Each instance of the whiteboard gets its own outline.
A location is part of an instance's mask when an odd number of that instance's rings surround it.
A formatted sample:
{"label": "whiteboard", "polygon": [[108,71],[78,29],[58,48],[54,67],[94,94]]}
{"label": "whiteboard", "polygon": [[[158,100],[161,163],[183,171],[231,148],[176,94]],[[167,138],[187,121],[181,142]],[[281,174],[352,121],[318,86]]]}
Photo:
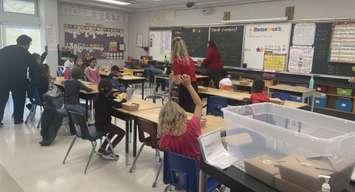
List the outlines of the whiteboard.
{"label": "whiteboard", "polygon": [[168,61],[170,61],[171,53],[172,32],[171,30],[170,30],[153,30],[155,31],[150,31],[149,36],[150,42],[149,51],[149,55],[153,57],[153,60],[162,61],[162,63],[165,59],[165,55],[167,57]]}
{"label": "whiteboard", "polygon": [[250,24],[246,25],[245,29],[244,42],[244,58],[243,63],[247,64],[248,68],[259,69],[263,69],[264,57],[265,52],[273,54],[288,54],[291,32],[291,27],[292,27],[291,23],[271,23],[269,24]]}

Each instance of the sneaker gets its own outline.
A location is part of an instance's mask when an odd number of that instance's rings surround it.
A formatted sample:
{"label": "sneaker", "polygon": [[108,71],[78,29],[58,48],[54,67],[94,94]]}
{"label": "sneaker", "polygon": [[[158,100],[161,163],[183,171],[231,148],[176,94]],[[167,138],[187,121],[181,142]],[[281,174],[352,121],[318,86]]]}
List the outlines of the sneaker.
{"label": "sneaker", "polygon": [[26,108],[30,111],[31,111],[32,105],[33,104],[29,103],[26,105]]}
{"label": "sneaker", "polygon": [[116,156],[111,153],[106,151],[102,154],[102,156],[101,157],[107,160],[115,160],[118,158],[114,157]]}
{"label": "sneaker", "polygon": [[107,152],[114,156],[114,157],[118,159],[119,157],[119,155],[113,152],[109,149],[108,148]]}
{"label": "sneaker", "polygon": [[97,155],[102,156],[103,156],[106,151],[100,148],[97,152]]}
{"label": "sneaker", "polygon": [[0,123],[0,127],[3,127],[4,124],[1,122]]}

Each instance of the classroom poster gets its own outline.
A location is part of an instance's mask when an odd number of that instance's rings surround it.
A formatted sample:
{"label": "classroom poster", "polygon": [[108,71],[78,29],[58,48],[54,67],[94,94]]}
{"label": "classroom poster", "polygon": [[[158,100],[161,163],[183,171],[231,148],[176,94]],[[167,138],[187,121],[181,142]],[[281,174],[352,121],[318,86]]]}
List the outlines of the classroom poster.
{"label": "classroom poster", "polygon": [[160,61],[164,61],[166,56],[168,60],[170,60],[171,54],[171,47],[172,31],[170,30],[162,30],[164,31],[158,30],[153,30],[155,31],[150,31],[149,36],[150,38],[149,55],[153,57],[154,60]]}
{"label": "classroom poster", "polygon": [[[290,40],[291,28],[291,23],[271,23],[269,24],[250,24],[246,25],[245,31],[244,42],[244,58],[243,63],[246,63],[248,68],[263,69],[264,57],[265,53],[278,54],[288,54]],[[284,66],[286,64],[286,60],[285,62]]]}
{"label": "classroom poster", "polygon": [[275,54],[265,53],[264,58],[264,70],[269,71],[284,71],[285,69],[286,58],[286,54]]}
{"label": "classroom poster", "polygon": [[333,29],[333,33],[331,43],[330,61],[332,62],[351,63],[351,64],[355,63],[355,26],[354,22],[349,24],[340,24],[336,25]]}
{"label": "classroom poster", "polygon": [[288,70],[289,72],[302,73],[310,73],[312,70],[313,61],[314,53],[314,48],[310,46],[293,46],[290,48],[290,52]]}
{"label": "classroom poster", "polygon": [[315,39],[316,28],[316,24],[314,23],[297,23],[299,24],[295,24],[294,28],[293,39],[293,45],[300,45],[304,46],[308,45],[309,46],[313,46]]}

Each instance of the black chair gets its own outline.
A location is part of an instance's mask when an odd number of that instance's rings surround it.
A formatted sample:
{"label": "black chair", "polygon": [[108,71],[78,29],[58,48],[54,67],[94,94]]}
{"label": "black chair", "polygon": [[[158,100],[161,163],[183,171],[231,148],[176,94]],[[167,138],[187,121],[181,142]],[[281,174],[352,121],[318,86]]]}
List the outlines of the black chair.
{"label": "black chair", "polygon": [[[38,106],[43,112],[43,99],[41,95],[39,93],[38,89],[34,87],[31,87],[29,93],[28,91],[28,96],[30,100],[31,104],[31,108],[29,109],[30,111],[27,117],[26,118],[25,122],[27,125],[29,121],[34,121],[37,109]],[[41,123],[42,115],[41,115],[37,125],[37,128],[39,128]]]}
{"label": "black chair", "polygon": [[135,168],[136,163],[144,147],[144,146],[148,146],[155,150],[156,152],[156,159],[157,157],[160,164],[159,165],[158,171],[154,180],[152,187],[156,187],[158,178],[159,178],[160,173],[162,166],[162,160],[160,156],[159,146],[158,141],[159,143],[159,139],[157,135],[157,129],[156,124],[146,120],[141,119],[137,119],[138,127],[138,134],[139,140],[142,144],[137,154],[129,171],[131,174]]}
{"label": "black chair", "polygon": [[97,140],[100,140],[100,144],[103,138],[107,140],[109,144],[109,146],[113,154],[114,154],[114,149],[113,149],[111,141],[109,140],[105,137],[105,133],[100,132],[96,130],[96,127],[92,126],[88,127],[86,119],[84,114],[79,113],[71,111],[69,111],[69,115],[71,118],[72,123],[75,129],[75,134],[63,161],[63,165],[65,162],[77,138],[81,138],[81,139],[90,141],[91,145],[92,145],[92,149],[88,160],[84,171],[84,174],[86,174],[89,165],[93,155],[95,153],[97,144]]}

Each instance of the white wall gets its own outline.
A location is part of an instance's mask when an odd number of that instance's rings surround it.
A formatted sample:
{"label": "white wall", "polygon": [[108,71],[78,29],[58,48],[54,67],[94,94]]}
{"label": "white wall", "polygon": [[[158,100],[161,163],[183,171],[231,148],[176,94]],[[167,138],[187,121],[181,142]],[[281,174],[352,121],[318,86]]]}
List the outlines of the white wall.
{"label": "white wall", "polygon": [[165,18],[158,18],[165,15],[163,14],[159,14],[159,11],[147,12],[141,12],[131,13],[129,16],[129,56],[137,57],[146,54],[141,48],[137,48],[135,44],[136,42],[136,37],[137,33],[143,33],[145,38],[148,39],[149,26],[171,26],[180,25],[203,24],[219,23],[222,19],[223,15],[225,11],[231,11],[231,20],[257,19],[283,17],[285,13],[285,8],[288,6],[295,6],[295,19],[305,19],[328,18],[355,18],[355,0],[288,0],[284,1],[280,1],[263,3],[259,3],[222,7],[217,7],[211,15],[202,15],[199,9],[183,10],[175,10],[175,18],[163,19]]}
{"label": "white wall", "polygon": [[[127,46],[128,40],[128,14],[125,12],[120,11],[116,10],[112,10],[99,8],[90,7],[81,5],[73,5],[65,3],[61,3],[59,6],[59,29],[60,35],[59,37],[60,41],[60,45],[63,46],[64,44],[64,24],[76,24],[83,25],[87,23],[94,24],[100,24],[104,26],[104,27],[113,28],[119,28],[124,30],[124,37],[125,43]],[[97,11],[113,12],[118,13],[122,16],[122,20],[118,22],[118,21],[101,20],[95,17],[91,16],[84,16],[79,14],[77,15],[71,15],[65,12],[66,7],[70,7],[83,8],[88,10]],[[114,64],[123,65],[124,60],[98,60],[99,65],[102,64]],[[125,53],[125,59],[127,56],[127,50]]]}

